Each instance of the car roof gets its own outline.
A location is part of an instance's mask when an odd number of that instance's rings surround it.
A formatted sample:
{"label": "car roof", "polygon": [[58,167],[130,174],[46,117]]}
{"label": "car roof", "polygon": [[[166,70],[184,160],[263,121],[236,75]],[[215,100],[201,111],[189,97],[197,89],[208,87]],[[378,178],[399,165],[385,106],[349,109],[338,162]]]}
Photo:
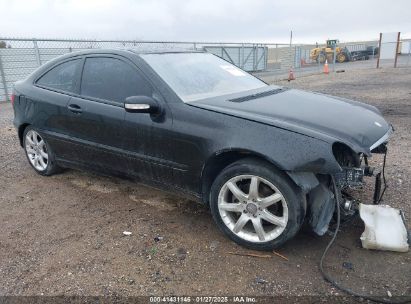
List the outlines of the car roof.
{"label": "car roof", "polygon": [[117,48],[119,49],[90,49],[77,51],[67,54],[68,56],[73,55],[71,56],[77,55],[77,56],[81,55],[94,54],[134,54],[138,55],[145,54],[156,54],[179,53],[205,53],[204,51],[200,50],[175,49],[171,49],[149,50],[127,49]]}
{"label": "car roof", "polygon": [[50,65],[60,61],[68,59],[73,57],[80,56],[97,54],[108,55],[118,55],[131,58],[130,57],[143,55],[146,54],[160,54],[193,53],[207,53],[201,50],[173,49],[148,50],[143,50],[120,48],[104,48],[106,49],[101,48],[95,49],[90,49],[74,51],[60,56],[49,62]]}
{"label": "car roof", "polygon": [[95,49],[76,50],[65,54],[55,58],[46,63],[41,67],[30,75],[28,78],[32,80],[34,79],[54,65],[64,61],[73,58],[80,56],[91,55],[95,54],[108,55],[118,55],[130,58],[136,56],[138,57],[143,54],[162,54],[185,53],[207,53],[204,51],[181,49],[171,49],[149,50],[143,50],[120,48],[97,48]]}
{"label": "car roof", "polygon": [[174,49],[166,50],[168,49],[162,50],[149,50],[145,51],[143,50],[129,49],[126,51],[129,51],[136,54],[157,54],[176,53],[205,53],[204,51],[200,50],[192,50],[178,49]]}

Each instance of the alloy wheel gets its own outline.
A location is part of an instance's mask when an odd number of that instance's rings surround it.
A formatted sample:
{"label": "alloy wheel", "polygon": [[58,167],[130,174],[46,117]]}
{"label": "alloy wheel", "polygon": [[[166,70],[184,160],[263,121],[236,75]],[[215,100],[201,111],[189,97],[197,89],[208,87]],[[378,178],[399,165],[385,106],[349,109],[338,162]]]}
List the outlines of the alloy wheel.
{"label": "alloy wheel", "polygon": [[25,148],[28,158],[30,162],[36,170],[41,171],[45,171],[47,168],[49,156],[47,151],[47,147],[43,139],[40,134],[33,130],[27,132],[25,139]]}
{"label": "alloy wheel", "polygon": [[247,241],[259,243],[272,241],[281,235],[287,226],[288,218],[288,209],[286,200],[282,194],[272,183],[261,177],[253,175],[240,175],[232,178],[223,185],[219,193],[218,200],[218,207],[220,215],[225,225],[237,236]]}

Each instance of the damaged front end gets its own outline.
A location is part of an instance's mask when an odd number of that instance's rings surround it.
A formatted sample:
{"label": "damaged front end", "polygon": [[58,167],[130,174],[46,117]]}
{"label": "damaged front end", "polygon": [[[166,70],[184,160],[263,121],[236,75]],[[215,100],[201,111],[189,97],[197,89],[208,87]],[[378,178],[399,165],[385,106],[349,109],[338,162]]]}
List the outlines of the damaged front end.
{"label": "damaged front end", "polygon": [[[289,175],[301,188],[306,195],[307,205],[307,218],[310,225],[314,232],[319,235],[324,235],[327,231],[331,220],[335,211],[336,206],[334,193],[340,194],[338,199],[341,214],[343,218],[350,217],[357,213],[359,201],[350,194],[351,190],[361,189],[365,186],[364,177],[374,177],[374,192],[372,200],[374,204],[379,204],[385,191],[386,186],[384,173],[387,150],[388,135],[380,142],[378,142],[370,148],[370,153],[356,153],[351,148],[344,144],[336,142],[332,147],[334,156],[341,169],[339,172],[333,174],[336,183],[337,191],[335,192],[333,186],[331,179],[331,175],[321,174],[288,172]],[[371,167],[368,162],[368,158],[373,154],[384,154],[384,160],[381,168]]]}

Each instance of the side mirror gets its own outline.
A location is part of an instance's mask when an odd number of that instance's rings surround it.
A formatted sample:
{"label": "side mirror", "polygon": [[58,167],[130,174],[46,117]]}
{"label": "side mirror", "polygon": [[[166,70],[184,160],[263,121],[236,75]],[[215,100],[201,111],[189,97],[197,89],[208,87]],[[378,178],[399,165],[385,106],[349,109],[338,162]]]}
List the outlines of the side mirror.
{"label": "side mirror", "polygon": [[160,112],[160,107],[156,100],[151,97],[145,96],[131,96],[126,98],[124,105],[124,107],[127,112],[138,113],[145,113],[156,114]]}

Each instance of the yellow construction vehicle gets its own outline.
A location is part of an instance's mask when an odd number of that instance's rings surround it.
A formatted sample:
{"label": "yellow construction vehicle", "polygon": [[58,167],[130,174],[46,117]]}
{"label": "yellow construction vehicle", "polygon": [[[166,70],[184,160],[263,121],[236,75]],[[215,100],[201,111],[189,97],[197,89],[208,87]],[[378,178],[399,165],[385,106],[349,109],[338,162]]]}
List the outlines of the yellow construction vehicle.
{"label": "yellow construction vehicle", "polygon": [[338,46],[338,40],[327,40],[326,43],[326,47],[317,47],[311,50],[310,53],[310,59],[317,62],[324,63],[327,58],[328,63],[332,63],[334,60],[333,61],[334,54],[334,50],[335,48],[336,62],[340,63],[351,60],[350,59],[350,53],[348,49],[344,47],[344,48]]}

